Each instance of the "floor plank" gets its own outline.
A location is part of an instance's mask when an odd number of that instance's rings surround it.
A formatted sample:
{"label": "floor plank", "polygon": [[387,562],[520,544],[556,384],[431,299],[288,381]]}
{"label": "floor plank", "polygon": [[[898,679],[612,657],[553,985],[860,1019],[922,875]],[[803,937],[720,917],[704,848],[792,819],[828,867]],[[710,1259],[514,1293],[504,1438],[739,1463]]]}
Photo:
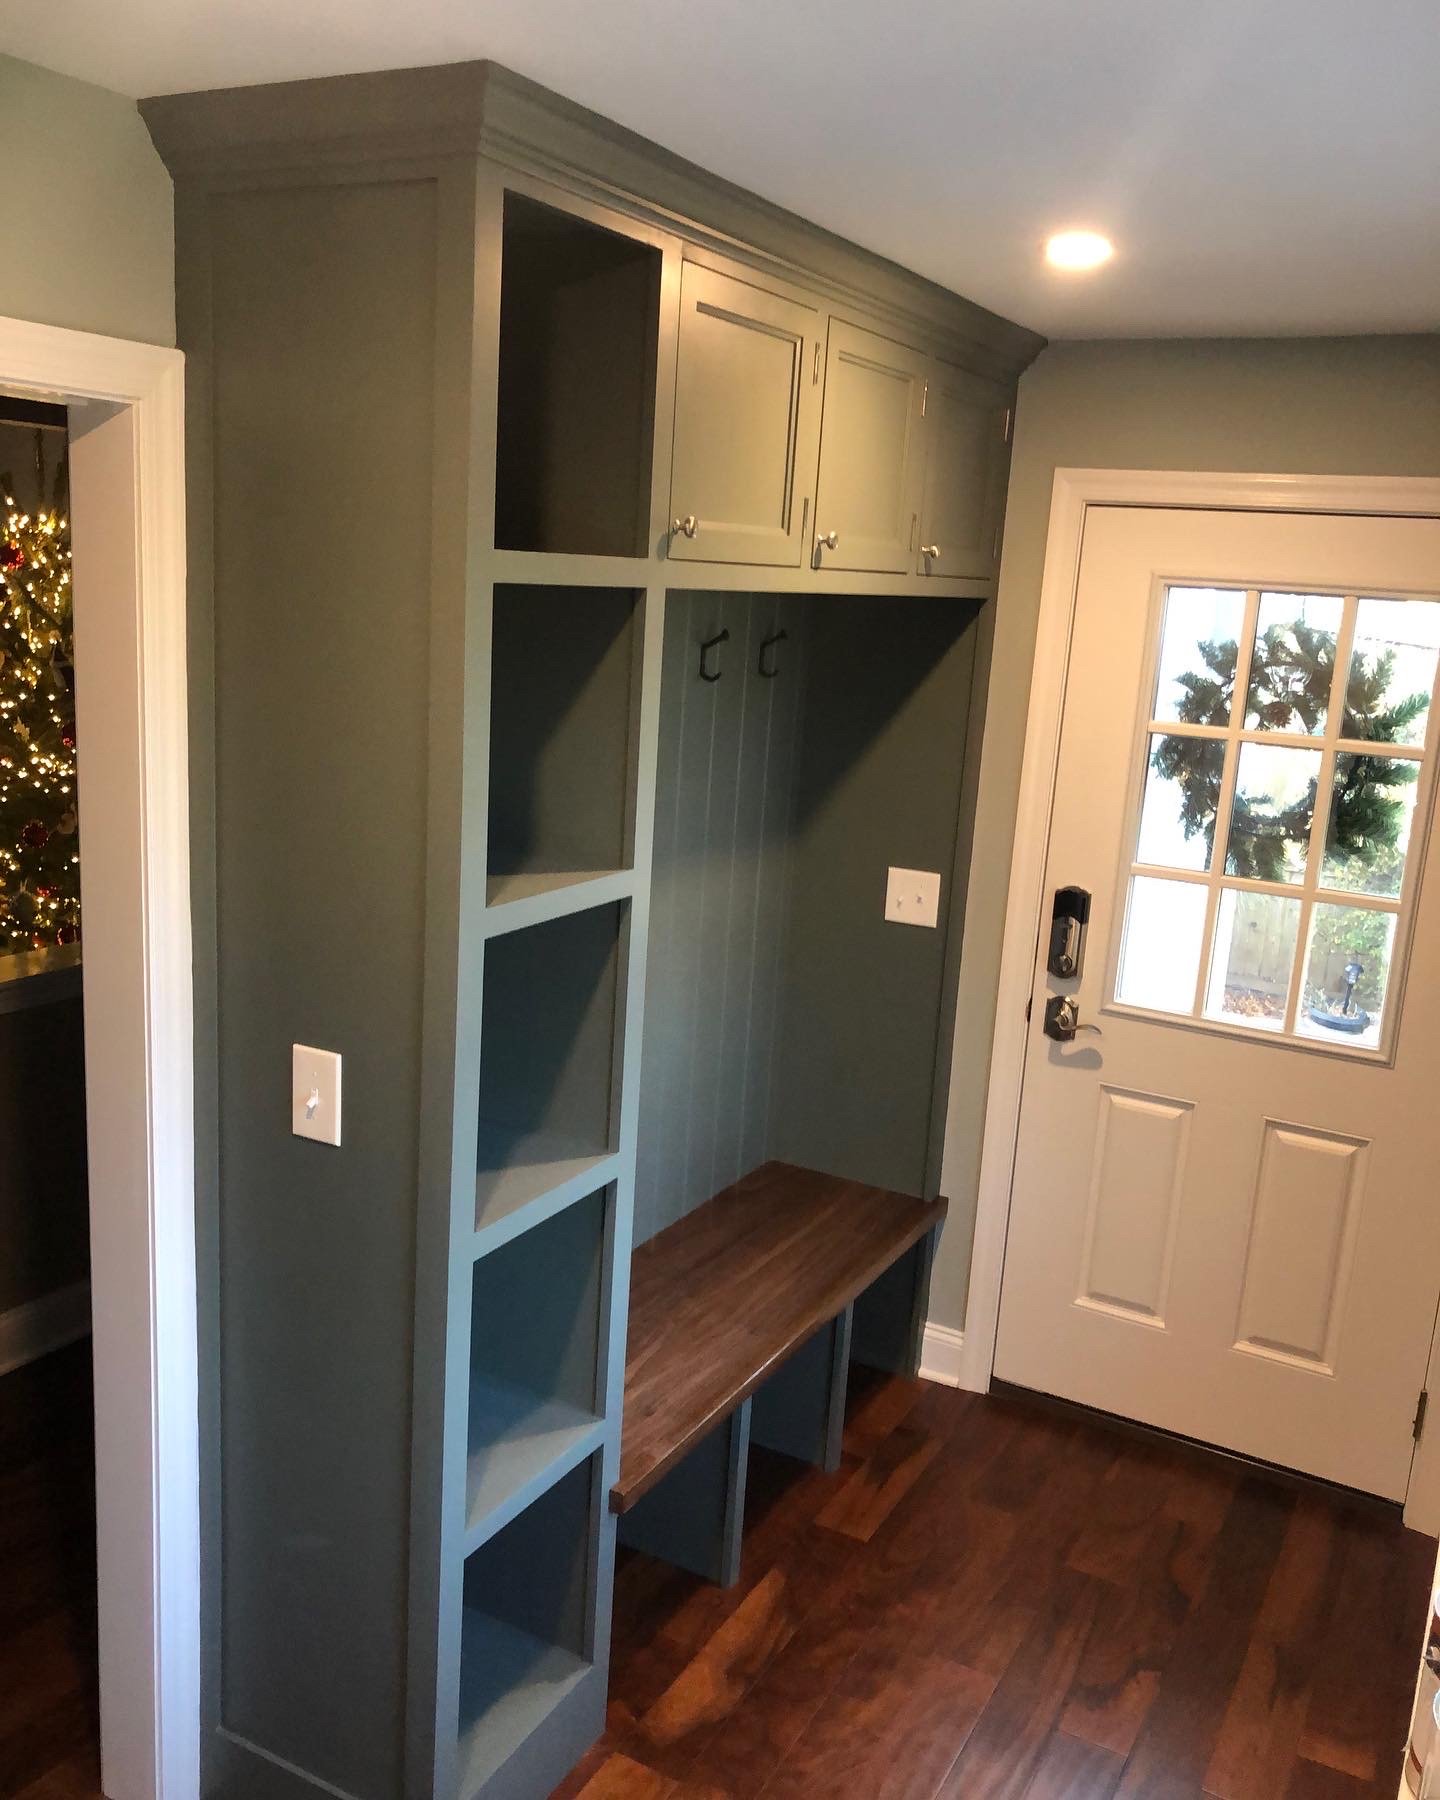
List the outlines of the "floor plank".
{"label": "floor plank", "polygon": [[1124,1756],[1059,1730],[1052,1734],[1036,1767],[1035,1775],[1025,1792],[1025,1800],[1109,1800],[1117,1785],[1124,1765]]}

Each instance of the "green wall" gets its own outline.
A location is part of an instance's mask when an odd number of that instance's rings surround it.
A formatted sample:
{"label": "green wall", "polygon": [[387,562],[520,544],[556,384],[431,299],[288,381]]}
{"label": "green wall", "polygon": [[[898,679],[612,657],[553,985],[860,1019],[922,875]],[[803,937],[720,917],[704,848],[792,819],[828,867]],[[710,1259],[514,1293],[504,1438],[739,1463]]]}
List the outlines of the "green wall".
{"label": "green wall", "polygon": [[944,1188],[952,1203],[932,1286],[932,1316],[938,1324],[963,1324],[987,1075],[985,1059],[965,1060],[964,1043],[988,1043],[993,1017],[1052,482],[1058,466],[1375,475],[1440,475],[1440,336],[1383,338],[1098,342],[1051,345],[1022,378],[1018,405],[972,870],[966,916],[957,1055],[947,1134]]}
{"label": "green wall", "polygon": [[131,99],[0,54],[0,165],[5,177],[5,253],[0,259],[0,315],[165,344],[174,344],[172,185]]}

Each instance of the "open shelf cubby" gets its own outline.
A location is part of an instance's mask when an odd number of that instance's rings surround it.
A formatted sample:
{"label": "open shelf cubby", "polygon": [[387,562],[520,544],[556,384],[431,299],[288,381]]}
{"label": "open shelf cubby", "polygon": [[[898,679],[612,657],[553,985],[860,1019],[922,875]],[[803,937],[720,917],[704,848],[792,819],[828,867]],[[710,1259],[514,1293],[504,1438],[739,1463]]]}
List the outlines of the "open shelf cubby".
{"label": "open shelf cubby", "polygon": [[492,1534],[597,1445],[604,1425],[601,1411],[604,1309],[613,1187],[593,1192],[477,1261],[473,1275],[467,1486],[467,1530],[470,1543]]}
{"label": "open shelf cubby", "polygon": [[500,585],[495,589],[493,614],[487,896],[490,906],[504,905],[630,867],[633,861],[633,807],[641,602],[633,590]]}
{"label": "open shelf cubby", "polygon": [[548,1727],[556,1712],[593,1669],[594,1655],[591,1594],[597,1553],[598,1460],[594,1456],[571,1471],[467,1558],[464,1572],[460,1699],[460,1793],[477,1794],[535,1733]]}
{"label": "open shelf cubby", "polygon": [[594,908],[491,939],[485,950],[480,1079],[476,1217],[477,1231],[594,1168],[613,1151],[617,1110],[616,1075],[619,1065],[620,997],[629,908],[621,902]]}
{"label": "open shelf cubby", "polygon": [[499,549],[634,557],[647,553],[661,266],[660,251],[642,242],[510,191],[504,203],[499,352],[495,541]]}

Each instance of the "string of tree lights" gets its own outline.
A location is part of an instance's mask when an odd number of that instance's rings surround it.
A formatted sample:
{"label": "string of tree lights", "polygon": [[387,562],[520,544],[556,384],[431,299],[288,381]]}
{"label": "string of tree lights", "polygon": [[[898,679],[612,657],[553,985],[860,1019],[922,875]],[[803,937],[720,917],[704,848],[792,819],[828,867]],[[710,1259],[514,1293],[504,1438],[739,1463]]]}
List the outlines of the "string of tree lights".
{"label": "string of tree lights", "polygon": [[0,515],[0,955],[78,941],[80,929],[79,850],[73,674],[71,554],[64,460],[55,474],[51,504],[28,513],[15,503],[10,477],[0,477],[3,511]]}

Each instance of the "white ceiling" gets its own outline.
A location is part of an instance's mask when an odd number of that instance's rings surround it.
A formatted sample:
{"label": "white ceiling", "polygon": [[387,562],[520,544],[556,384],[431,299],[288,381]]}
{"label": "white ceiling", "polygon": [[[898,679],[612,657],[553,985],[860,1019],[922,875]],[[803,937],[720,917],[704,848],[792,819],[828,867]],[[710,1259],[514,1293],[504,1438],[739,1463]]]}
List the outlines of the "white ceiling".
{"label": "white ceiling", "polygon": [[[134,95],[483,57],[501,61],[737,181],[1050,336],[1380,332],[1440,329],[1440,4],[1435,0],[828,0],[122,0],[3,0],[5,50]],[[1116,239],[1116,261],[1095,275],[1063,277],[1044,268],[1039,247],[1050,230],[1092,225]]]}

